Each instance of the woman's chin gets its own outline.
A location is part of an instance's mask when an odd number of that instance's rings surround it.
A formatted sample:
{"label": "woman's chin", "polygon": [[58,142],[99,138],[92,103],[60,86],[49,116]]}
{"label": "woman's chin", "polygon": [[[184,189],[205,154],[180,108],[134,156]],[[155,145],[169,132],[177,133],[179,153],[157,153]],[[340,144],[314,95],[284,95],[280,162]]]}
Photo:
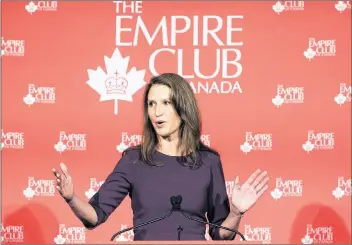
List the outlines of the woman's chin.
{"label": "woman's chin", "polygon": [[159,137],[165,138],[170,136],[170,132],[168,130],[164,129],[156,129],[156,132]]}
{"label": "woman's chin", "polygon": [[167,131],[163,130],[157,130],[157,132],[158,136],[163,137],[167,137],[169,135]]}

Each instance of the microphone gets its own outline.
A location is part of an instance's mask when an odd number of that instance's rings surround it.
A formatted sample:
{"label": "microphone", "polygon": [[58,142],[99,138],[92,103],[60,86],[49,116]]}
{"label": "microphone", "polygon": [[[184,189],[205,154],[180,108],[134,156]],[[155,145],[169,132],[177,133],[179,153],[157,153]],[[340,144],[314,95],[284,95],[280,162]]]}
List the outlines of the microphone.
{"label": "microphone", "polygon": [[[234,233],[239,235],[243,240],[244,241],[246,241],[244,236],[239,231],[222,226],[210,223],[211,222],[205,222],[205,221],[194,218],[188,215],[181,209],[182,197],[181,195],[177,195],[179,196],[175,196],[171,197],[171,201],[173,208],[173,210],[181,212],[182,215],[187,218],[191,220],[205,224],[207,224],[214,227],[223,229],[234,232]],[[234,234],[231,239],[232,240],[234,240]]]}
{"label": "microphone", "polygon": [[[175,211],[180,211],[182,215],[191,220],[219,228],[234,232],[235,234],[239,234],[243,240],[245,242],[245,238],[239,231],[218,225],[207,222],[191,217],[184,213],[184,212],[181,208],[182,198],[181,194],[177,196],[172,196],[170,199],[171,205],[172,203],[172,208],[170,212],[164,216],[148,221],[132,227],[124,229],[116,233],[111,237],[111,241],[113,241],[118,235],[133,229],[136,229],[143,226],[160,221],[169,217]],[[179,232],[178,236],[178,240],[180,240],[180,231],[184,229],[182,227],[178,227],[178,232]],[[233,236],[231,240],[233,240],[235,236]]]}
{"label": "microphone", "polygon": [[167,214],[165,216],[154,219],[140,224],[129,228],[124,229],[116,233],[111,237],[111,241],[113,241],[118,235],[133,229],[136,229],[143,226],[168,218],[174,211],[176,211],[180,210],[180,206],[182,199],[182,197],[180,201],[178,197],[172,196],[170,199],[170,201],[172,205],[172,210]]}

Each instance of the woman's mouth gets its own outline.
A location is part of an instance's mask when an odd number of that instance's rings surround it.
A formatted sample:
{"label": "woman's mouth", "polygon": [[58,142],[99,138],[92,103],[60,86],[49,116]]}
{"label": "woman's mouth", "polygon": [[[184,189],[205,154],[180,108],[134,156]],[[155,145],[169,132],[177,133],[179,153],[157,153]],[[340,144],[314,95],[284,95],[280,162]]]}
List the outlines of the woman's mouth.
{"label": "woman's mouth", "polygon": [[165,125],[166,122],[161,120],[160,121],[156,121],[156,123],[155,123],[158,128],[159,126],[159,128]]}

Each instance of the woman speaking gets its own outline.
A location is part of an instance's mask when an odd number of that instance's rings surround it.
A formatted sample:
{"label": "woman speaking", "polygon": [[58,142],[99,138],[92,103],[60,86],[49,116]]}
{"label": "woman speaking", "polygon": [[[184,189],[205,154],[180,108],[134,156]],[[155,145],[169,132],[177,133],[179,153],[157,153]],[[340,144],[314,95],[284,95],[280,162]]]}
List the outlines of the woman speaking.
{"label": "woman speaking", "polygon": [[[96,194],[87,202],[79,198],[74,192],[73,180],[64,164],[60,165],[61,171],[53,170],[57,180],[57,190],[66,201],[74,213],[82,222],[86,228],[93,229],[105,222],[113,211],[117,208],[127,195],[130,195],[133,212],[133,224],[137,225],[165,215],[171,211],[170,196],[182,195],[182,210],[192,217],[197,219],[237,230],[241,218],[257,201],[267,189],[268,176],[266,172],[256,171],[240,186],[238,177],[236,178],[231,200],[228,199],[221,160],[218,153],[201,143],[201,123],[197,103],[192,89],[187,81],[177,74],[166,73],[152,78],[145,90],[143,102],[144,114],[143,139],[139,146],[126,149],[123,153],[121,158]],[[179,212],[174,212],[170,217],[141,227],[134,230],[134,241],[159,240],[205,240],[206,225],[186,218]],[[235,234],[231,231],[225,229],[215,228],[211,226],[209,230],[210,237],[214,240],[226,240],[233,239]]]}

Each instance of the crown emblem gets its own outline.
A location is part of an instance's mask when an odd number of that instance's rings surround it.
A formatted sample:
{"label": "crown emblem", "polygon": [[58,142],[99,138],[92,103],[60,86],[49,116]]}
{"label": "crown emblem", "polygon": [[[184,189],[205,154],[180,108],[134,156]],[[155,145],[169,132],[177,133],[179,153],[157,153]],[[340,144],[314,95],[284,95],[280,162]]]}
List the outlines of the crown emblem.
{"label": "crown emblem", "polygon": [[110,78],[106,79],[105,84],[107,90],[107,94],[126,94],[127,87],[128,85],[128,81],[124,78],[120,76],[117,75],[117,77],[108,77]]}

